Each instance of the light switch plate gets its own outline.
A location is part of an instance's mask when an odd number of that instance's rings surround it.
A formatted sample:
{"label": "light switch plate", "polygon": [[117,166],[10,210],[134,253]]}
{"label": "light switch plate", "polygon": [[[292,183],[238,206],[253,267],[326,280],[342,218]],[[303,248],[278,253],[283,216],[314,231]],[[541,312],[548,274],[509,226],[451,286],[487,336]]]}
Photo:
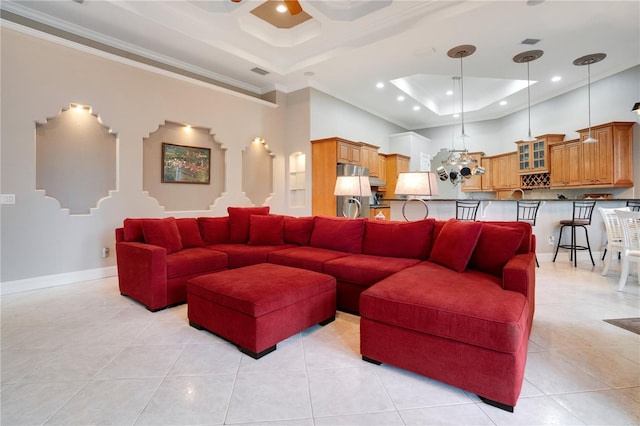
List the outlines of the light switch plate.
{"label": "light switch plate", "polygon": [[15,194],[0,194],[0,204],[15,204]]}

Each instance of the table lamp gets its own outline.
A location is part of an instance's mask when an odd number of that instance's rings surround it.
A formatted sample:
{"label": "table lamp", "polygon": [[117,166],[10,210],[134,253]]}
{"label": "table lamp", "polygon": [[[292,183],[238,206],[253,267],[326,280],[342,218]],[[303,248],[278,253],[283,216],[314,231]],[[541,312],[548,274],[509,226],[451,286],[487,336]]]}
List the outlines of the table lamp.
{"label": "table lamp", "polygon": [[425,171],[415,171],[413,172],[403,172],[399,173],[395,191],[395,195],[402,195],[411,197],[403,204],[402,213],[406,221],[409,221],[405,213],[406,206],[411,201],[417,201],[422,203],[425,208],[425,219],[428,215],[428,207],[426,201],[416,197],[425,196],[438,195],[437,174]]}
{"label": "table lamp", "polygon": [[[343,216],[347,217],[358,218],[361,214],[361,202],[356,197],[370,197],[371,195],[370,181],[368,176],[338,176],[336,182],[334,193],[335,196],[344,196],[349,197],[344,200]],[[355,211],[352,216],[347,214],[350,204],[355,204]]]}

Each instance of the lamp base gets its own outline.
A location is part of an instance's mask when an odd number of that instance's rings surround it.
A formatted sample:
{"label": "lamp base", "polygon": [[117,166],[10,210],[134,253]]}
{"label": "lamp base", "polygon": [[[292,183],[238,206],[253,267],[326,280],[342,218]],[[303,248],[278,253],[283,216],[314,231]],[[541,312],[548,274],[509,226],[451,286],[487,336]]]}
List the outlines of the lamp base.
{"label": "lamp base", "polygon": [[360,216],[361,208],[362,208],[361,203],[359,200],[353,197],[345,199],[343,206],[343,216],[349,218],[357,218]]}
{"label": "lamp base", "polygon": [[405,212],[407,204],[412,201],[416,201],[421,202],[424,206],[425,210],[425,214],[423,219],[425,219],[428,217],[428,213],[429,211],[428,206],[425,200],[416,198],[415,198],[407,200],[403,205],[402,210],[402,212],[403,216],[406,221],[410,221],[412,220],[408,219]]}

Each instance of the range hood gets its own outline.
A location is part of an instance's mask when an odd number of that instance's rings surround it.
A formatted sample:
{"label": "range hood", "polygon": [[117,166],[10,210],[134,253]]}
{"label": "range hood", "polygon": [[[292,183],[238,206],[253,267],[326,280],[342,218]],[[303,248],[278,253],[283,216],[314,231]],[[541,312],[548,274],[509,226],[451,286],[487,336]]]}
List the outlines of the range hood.
{"label": "range hood", "polygon": [[382,187],[386,186],[386,182],[382,181],[380,178],[373,176],[369,176],[370,186],[373,187]]}

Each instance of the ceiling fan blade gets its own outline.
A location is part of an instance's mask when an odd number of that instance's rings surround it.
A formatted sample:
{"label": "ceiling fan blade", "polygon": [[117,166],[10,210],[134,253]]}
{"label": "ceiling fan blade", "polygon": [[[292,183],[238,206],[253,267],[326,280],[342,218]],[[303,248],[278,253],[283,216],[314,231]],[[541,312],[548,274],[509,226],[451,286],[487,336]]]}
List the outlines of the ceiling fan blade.
{"label": "ceiling fan blade", "polygon": [[291,15],[296,15],[302,12],[303,10],[298,1],[299,0],[284,0],[284,2],[289,11]]}

